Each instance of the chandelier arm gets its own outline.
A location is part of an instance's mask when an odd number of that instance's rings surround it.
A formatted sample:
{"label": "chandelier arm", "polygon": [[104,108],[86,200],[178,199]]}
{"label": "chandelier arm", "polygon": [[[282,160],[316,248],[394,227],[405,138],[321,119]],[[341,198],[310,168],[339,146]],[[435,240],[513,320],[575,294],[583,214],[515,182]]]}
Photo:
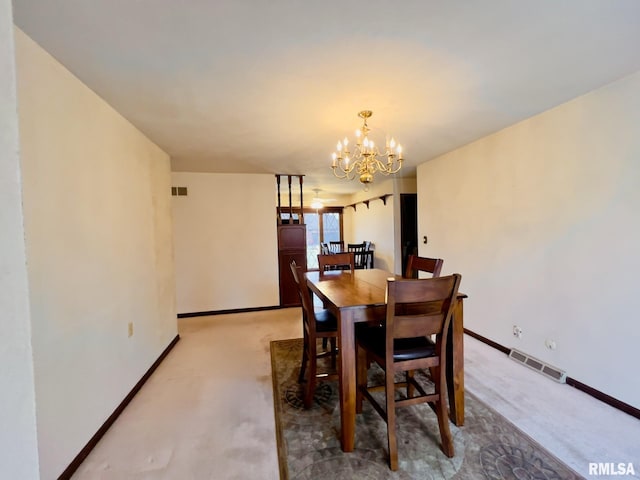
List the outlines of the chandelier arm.
{"label": "chandelier arm", "polygon": [[336,177],[340,179],[344,179],[353,180],[357,174],[353,173],[353,168],[349,168],[348,170],[343,169],[340,165],[340,171],[344,173],[343,175],[337,173],[337,167],[335,168],[332,167],[333,172]]}
{"label": "chandelier arm", "polygon": [[348,179],[348,175],[346,173],[343,175],[338,174],[335,168],[333,170],[334,175],[338,178],[341,179]]}
{"label": "chandelier arm", "polygon": [[399,172],[402,167],[402,160],[398,160],[397,162],[398,164],[397,168],[394,169],[389,172],[389,173],[394,174],[398,172]]}
{"label": "chandelier arm", "polygon": [[386,175],[390,174],[389,173],[387,169],[386,164],[381,161],[380,159],[376,158],[375,161],[375,167],[377,170],[377,171]]}
{"label": "chandelier arm", "polygon": [[[397,173],[402,167],[402,160],[394,160],[390,163],[381,161],[380,159],[376,159],[376,167],[378,171],[386,175],[393,174]],[[394,165],[398,165],[395,168]]]}
{"label": "chandelier arm", "polygon": [[337,167],[343,172],[347,174],[351,173],[356,167],[357,165],[357,161],[354,161],[349,164],[348,164],[342,159],[337,163]]}

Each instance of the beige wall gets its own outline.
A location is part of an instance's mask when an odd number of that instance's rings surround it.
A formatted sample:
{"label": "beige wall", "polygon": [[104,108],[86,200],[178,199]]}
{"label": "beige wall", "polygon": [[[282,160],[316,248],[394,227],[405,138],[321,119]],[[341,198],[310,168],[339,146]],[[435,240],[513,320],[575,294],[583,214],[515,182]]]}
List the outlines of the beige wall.
{"label": "beige wall", "polygon": [[[58,477],[177,334],[172,256],[169,157],[23,33],[17,30],[18,97],[23,175],[25,226],[33,333],[38,439],[40,455],[40,471],[43,478]],[[128,337],[128,324],[133,323],[133,336]]]}
{"label": "beige wall", "polygon": [[[640,383],[636,380],[640,354],[636,341],[640,336],[638,281],[640,233],[640,73],[628,77],[426,163],[418,167],[419,235],[429,235],[429,245],[420,245],[420,254],[445,258],[443,273],[461,272],[463,278],[461,290],[470,295],[465,307],[465,326],[508,347],[517,348],[567,371],[568,375],[629,404],[640,408]],[[519,341],[512,336],[513,324],[522,327],[524,335]],[[555,341],[558,347],[551,351],[544,346],[547,339]]]}
{"label": "beige wall", "polygon": [[10,0],[0,0],[0,229],[0,303],[2,310],[0,317],[0,394],[2,407],[0,411],[0,478],[29,480],[38,478],[38,461],[34,379],[25,246],[24,237],[19,150],[13,29]]}
{"label": "beige wall", "polygon": [[[404,179],[397,177],[387,179],[377,178],[368,191],[360,191],[352,195],[347,204],[357,203],[355,211],[352,207],[344,208],[344,229],[345,243],[360,243],[367,240],[373,242],[375,253],[375,267],[401,274],[401,259],[400,220],[400,193],[415,193],[416,185],[415,179]],[[392,195],[386,199],[386,205],[379,197],[388,194]],[[370,200],[368,207],[360,202],[364,200]]]}
{"label": "beige wall", "polygon": [[175,172],[172,175],[173,185],[188,187],[188,196],[173,196],[177,307],[178,313],[189,313],[279,305],[276,222],[275,177],[271,175],[222,174]]}

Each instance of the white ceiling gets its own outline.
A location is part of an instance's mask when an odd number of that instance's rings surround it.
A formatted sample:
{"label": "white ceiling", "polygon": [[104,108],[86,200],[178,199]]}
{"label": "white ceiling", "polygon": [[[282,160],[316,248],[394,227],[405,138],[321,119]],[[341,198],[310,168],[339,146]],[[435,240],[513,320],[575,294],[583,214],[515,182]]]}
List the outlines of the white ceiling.
{"label": "white ceiling", "polygon": [[640,70],[640,0],[386,0],[268,0],[13,0],[15,23],[168,153],[175,171],[243,172],[305,174],[305,190],[320,187],[325,195],[344,193],[362,188],[357,182],[335,181],[329,168],[330,156],[338,139],[350,134],[362,123],[356,114],[363,109],[374,110],[369,125],[379,144],[387,132],[404,144],[406,175],[414,174],[416,165],[632,73]]}

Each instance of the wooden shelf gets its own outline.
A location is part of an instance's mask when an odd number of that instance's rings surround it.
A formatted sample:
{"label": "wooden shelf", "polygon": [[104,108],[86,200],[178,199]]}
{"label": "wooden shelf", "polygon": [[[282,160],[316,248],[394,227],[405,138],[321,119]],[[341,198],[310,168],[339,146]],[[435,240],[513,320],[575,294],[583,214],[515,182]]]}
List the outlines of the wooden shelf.
{"label": "wooden shelf", "polygon": [[358,204],[362,204],[366,205],[367,209],[369,209],[369,205],[372,200],[381,200],[386,207],[387,199],[387,198],[392,196],[394,194],[385,194],[380,196],[379,196],[357,202],[353,204],[346,205],[344,208],[351,207],[356,211],[357,211],[357,206]]}

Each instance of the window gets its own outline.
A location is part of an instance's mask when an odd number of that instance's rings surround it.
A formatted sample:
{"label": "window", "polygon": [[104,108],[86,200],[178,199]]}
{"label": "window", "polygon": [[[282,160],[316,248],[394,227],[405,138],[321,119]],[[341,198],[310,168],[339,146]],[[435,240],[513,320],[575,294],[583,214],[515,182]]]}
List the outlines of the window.
{"label": "window", "polygon": [[[306,225],[307,269],[317,269],[318,265],[317,256],[320,252],[320,243],[328,243],[331,241],[338,241],[342,240],[342,207],[326,207],[320,210],[310,209],[304,209],[304,222]],[[293,212],[294,222],[298,217],[299,209],[294,208]],[[290,218],[288,213],[283,212],[282,215],[283,220]]]}
{"label": "window", "polygon": [[307,227],[307,269],[317,269],[318,265],[317,256],[320,252],[320,243],[328,243],[331,241],[338,241],[342,240],[342,208],[334,209],[324,208],[326,209],[316,211],[312,210],[305,214],[304,216]]}
{"label": "window", "polygon": [[318,265],[317,256],[320,252],[321,233],[320,222],[321,215],[315,213],[307,213],[303,216],[306,224],[307,269],[317,269]]}

